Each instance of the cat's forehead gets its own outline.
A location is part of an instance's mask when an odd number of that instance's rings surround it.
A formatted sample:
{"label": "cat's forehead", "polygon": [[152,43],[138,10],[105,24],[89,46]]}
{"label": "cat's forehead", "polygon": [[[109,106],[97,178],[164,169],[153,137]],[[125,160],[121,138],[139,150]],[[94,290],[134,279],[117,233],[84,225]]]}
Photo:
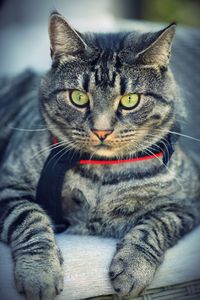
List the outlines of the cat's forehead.
{"label": "cat's forehead", "polygon": [[[148,44],[149,43],[148,34],[144,34],[137,32],[121,32],[123,33],[89,34],[82,34],[81,36],[85,42],[85,47],[71,55],[63,55],[64,58],[59,61],[59,65],[56,69],[56,78],[54,78],[58,85],[64,85],[64,88],[73,89],[78,89],[87,91],[91,91],[98,94],[103,93],[111,94],[111,96],[132,92],[144,93],[147,90],[157,90],[162,88],[166,75],[163,76],[160,68],[154,65],[154,53],[153,57],[144,56],[144,62],[140,58],[138,61],[138,53],[144,46],[144,42]],[[153,53],[151,50],[149,56]]]}
{"label": "cat's forehead", "polygon": [[89,61],[81,65],[79,61],[76,64],[72,63],[70,67],[66,67],[66,64],[63,68],[62,77],[58,76],[57,79],[60,83],[60,78],[66,86],[68,88],[74,89],[75,88],[82,90],[89,91],[100,94],[110,93],[112,97],[112,95],[117,95],[126,93],[131,92],[141,92],[147,88],[147,86],[155,86],[158,81],[156,70],[152,69],[147,69],[138,67],[133,65],[131,66],[121,64],[119,67],[118,58],[118,53],[111,51],[102,51],[100,59],[93,64],[93,62]]}
{"label": "cat's forehead", "polygon": [[[97,49],[98,49],[104,53],[110,53],[115,52],[119,53],[121,50],[126,49],[130,46],[127,42],[127,38],[130,36],[130,32],[115,32],[111,33],[84,33],[83,36],[87,44],[88,45]],[[132,31],[131,34],[131,46],[132,50],[134,48],[134,44],[136,45],[141,42],[140,38],[142,35],[142,33],[138,31]]]}

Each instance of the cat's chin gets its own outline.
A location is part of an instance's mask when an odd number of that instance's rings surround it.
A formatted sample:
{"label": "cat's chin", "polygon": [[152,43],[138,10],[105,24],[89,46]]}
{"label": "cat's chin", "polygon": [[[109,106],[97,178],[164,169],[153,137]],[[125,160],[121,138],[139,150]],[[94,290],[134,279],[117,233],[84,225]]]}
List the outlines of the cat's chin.
{"label": "cat's chin", "polygon": [[116,148],[110,146],[102,145],[100,146],[94,148],[96,149],[92,149],[92,153],[94,154],[95,152],[95,156],[97,156],[101,158],[102,157],[113,158],[118,156],[118,154],[116,150]]}

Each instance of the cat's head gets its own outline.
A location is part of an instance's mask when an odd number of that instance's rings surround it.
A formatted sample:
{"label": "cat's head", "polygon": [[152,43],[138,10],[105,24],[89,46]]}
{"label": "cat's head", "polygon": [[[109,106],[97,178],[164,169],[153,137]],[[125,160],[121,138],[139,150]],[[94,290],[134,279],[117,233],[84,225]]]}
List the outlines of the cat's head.
{"label": "cat's head", "polygon": [[93,155],[109,157],[118,157],[137,152],[143,150],[160,140],[172,126],[175,121],[176,90],[173,78],[168,66],[172,42],[175,32],[175,23],[160,31],[153,33],[141,33],[137,32],[125,33],[97,34],[91,33],[82,34],[72,29],[62,16],[57,13],[53,13],[50,18],[49,33],[51,45],[52,67],[42,81],[41,88],[42,111],[50,131],[69,147],[83,151]]}

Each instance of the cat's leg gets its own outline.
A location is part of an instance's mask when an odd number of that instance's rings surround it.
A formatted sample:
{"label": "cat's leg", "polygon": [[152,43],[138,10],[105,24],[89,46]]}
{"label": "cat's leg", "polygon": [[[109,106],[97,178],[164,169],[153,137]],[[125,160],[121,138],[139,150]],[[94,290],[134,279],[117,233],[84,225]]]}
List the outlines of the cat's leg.
{"label": "cat's leg", "polygon": [[153,278],[156,270],[163,260],[166,249],[175,244],[183,235],[191,230],[197,223],[197,211],[192,207],[181,207],[176,204],[156,209],[143,216],[134,228],[130,229],[128,233],[126,233],[123,239],[119,242],[116,253],[111,263],[110,270],[110,278],[115,291],[121,295],[126,295],[135,296],[137,295],[146,288]]}
{"label": "cat's leg", "polygon": [[[55,299],[55,296],[61,292],[63,287],[63,282],[62,259],[61,254],[56,244],[50,220],[42,209],[36,204],[29,201],[29,195],[20,196],[16,191],[16,196],[8,197],[4,197],[0,195],[0,239],[10,245],[13,259],[14,261],[14,273],[17,290],[21,293],[24,293],[27,300],[51,300]],[[9,190],[7,190],[7,194],[9,194]]]}

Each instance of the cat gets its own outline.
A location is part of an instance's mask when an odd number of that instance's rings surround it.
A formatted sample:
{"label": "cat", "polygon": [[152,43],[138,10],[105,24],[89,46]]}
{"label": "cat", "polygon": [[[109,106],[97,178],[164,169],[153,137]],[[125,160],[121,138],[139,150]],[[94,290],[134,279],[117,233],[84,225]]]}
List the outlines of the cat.
{"label": "cat", "polygon": [[[15,93],[15,85],[7,97],[1,96],[0,125],[1,152],[0,211],[0,240],[10,245],[14,264],[14,275],[17,290],[25,295],[26,299],[54,299],[63,289],[62,255],[56,244],[51,218],[36,201],[37,186],[45,163],[52,149],[59,149],[54,164],[58,163],[66,149],[88,156],[88,160],[74,165],[66,171],[61,193],[63,219],[70,224],[67,233],[97,235],[119,239],[116,251],[110,266],[109,276],[115,292],[121,296],[135,296],[141,293],[151,282],[157,269],[164,260],[165,251],[196,226],[200,222],[199,187],[199,171],[194,163],[182,150],[178,141],[173,139],[174,128],[179,128],[178,120],[185,117],[184,104],[179,94],[177,85],[168,65],[172,43],[177,25],[172,24],[160,31],[147,33],[133,32],[99,34],[89,33],[82,34],[73,29],[59,13],[55,12],[50,16],[49,33],[51,48],[52,66],[49,72],[42,78],[38,96],[33,92],[26,96],[34,81],[31,74],[23,79],[23,92]],[[19,128],[27,130],[14,130],[10,128]],[[46,185],[46,193],[51,186]]]}

